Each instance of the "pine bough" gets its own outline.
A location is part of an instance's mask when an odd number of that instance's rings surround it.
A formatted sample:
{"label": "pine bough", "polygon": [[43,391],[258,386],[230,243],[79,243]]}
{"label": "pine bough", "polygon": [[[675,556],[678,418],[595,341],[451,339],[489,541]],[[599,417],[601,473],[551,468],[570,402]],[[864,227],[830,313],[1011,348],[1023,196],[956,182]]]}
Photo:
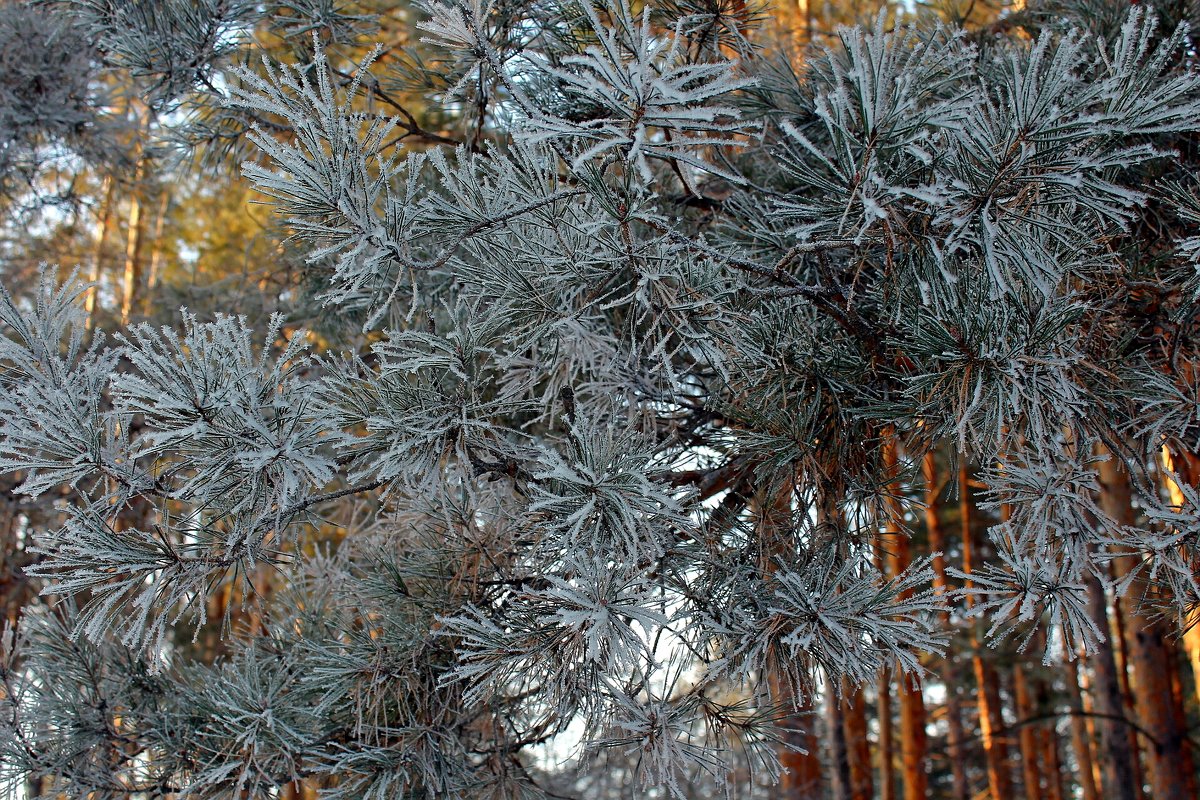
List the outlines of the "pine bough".
{"label": "pine bough", "polygon": [[[1105,39],[1048,20],[1033,39],[985,41],[936,25],[848,30],[809,58],[802,81],[754,47],[746,27],[683,3],[635,11],[621,0],[533,9],[516,21],[484,0],[427,3],[422,28],[450,71],[437,102],[469,105],[488,91],[497,123],[479,146],[419,151],[390,146],[393,125],[362,104],[370,59],[349,83],[333,80],[330,59],[241,71],[228,102],[279,123],[251,134],[264,156],[243,168],[327,276],[327,304],[358,312],[369,348],[327,354],[282,319],[256,333],[237,317],[183,315],[175,329],[138,325],[110,339],[86,333],[76,278],[59,283],[49,269],[34,298],[0,297],[0,462],[29,496],[53,495],[62,526],[32,531],[49,605],[31,606],[0,646],[0,783],[44,776],[50,797],[264,797],[301,776],[328,776],[325,798],[539,796],[529,750],[572,728],[581,751],[636,762],[641,783],[679,797],[699,779],[717,791],[739,765],[772,779],[794,711],[824,685],[863,685],[886,665],[920,676],[922,655],[946,644],[937,613],[963,596],[934,594],[927,560],[885,577],[870,556],[883,528],[901,526],[915,467],[932,448],[978,465],[995,557],[970,576],[994,637],[1048,630],[1051,653],[1072,657],[1104,636],[1089,619],[1083,585],[1116,554],[1136,555],[1157,604],[1183,620],[1199,603],[1197,491],[1181,479],[1183,505],[1168,503],[1144,468],[1130,471],[1144,517],[1136,529],[1117,525],[1097,503],[1100,459],[1156,464],[1163,446],[1190,454],[1200,448],[1200,409],[1190,333],[1197,292],[1197,239],[1147,242],[1139,210],[1153,201],[1195,223],[1200,205],[1184,183],[1158,193],[1147,177],[1170,168],[1173,139],[1200,125],[1200,83],[1186,37],[1136,9]],[[266,569],[276,592],[211,665],[187,656],[220,594],[250,597]],[[161,77],[163,92],[190,78],[176,58],[157,66],[144,34],[107,26],[111,53]],[[1156,280],[1169,312],[1169,333],[1130,332],[1123,286]],[[181,44],[198,51],[222,47],[220,28]],[[338,548],[313,547],[334,532]]]}

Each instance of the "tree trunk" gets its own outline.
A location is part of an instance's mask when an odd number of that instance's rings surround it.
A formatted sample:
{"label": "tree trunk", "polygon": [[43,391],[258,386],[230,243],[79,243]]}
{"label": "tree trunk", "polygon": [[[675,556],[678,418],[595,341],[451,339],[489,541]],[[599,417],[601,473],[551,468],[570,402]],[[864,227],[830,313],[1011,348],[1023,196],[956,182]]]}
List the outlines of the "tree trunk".
{"label": "tree trunk", "polygon": [[1100,732],[1102,761],[1105,777],[1105,797],[1117,800],[1137,800],[1137,785],[1134,768],[1134,756],[1128,735],[1128,724],[1124,706],[1107,612],[1107,600],[1103,587],[1097,578],[1089,575],[1087,582],[1089,609],[1093,621],[1106,636],[1089,660],[1094,672],[1092,697],[1097,717],[1096,726]]}
{"label": "tree trunk", "polygon": [[1171,709],[1174,715],[1173,722],[1175,729],[1182,732],[1182,747],[1188,758],[1189,769],[1186,776],[1191,793],[1196,794],[1195,775],[1195,761],[1194,740],[1190,738],[1181,675],[1182,662],[1181,654],[1169,634],[1164,640],[1164,646],[1170,665],[1168,671],[1172,689],[1172,698]]}
{"label": "tree trunk", "polygon": [[870,749],[864,692],[861,687],[850,690],[848,682],[843,679],[843,699],[842,714],[850,774],[850,800],[874,800],[874,791]]}
{"label": "tree trunk", "polygon": [[1191,669],[1193,677],[1193,688],[1196,694],[1196,700],[1200,705],[1200,609],[1195,609],[1186,622],[1186,627],[1182,637],[1182,641]]}
{"label": "tree trunk", "polygon": [[115,191],[115,181],[112,176],[105,176],[103,183],[103,197],[98,214],[96,232],[88,277],[90,285],[85,296],[86,325],[90,330],[94,325],[94,319],[97,303],[98,283],[100,279],[104,252],[113,227],[113,216],[112,209]]}
{"label": "tree trunk", "polygon": [[1124,612],[1120,603],[1113,602],[1111,618],[1113,625],[1109,633],[1114,639],[1116,645],[1113,651],[1122,700],[1123,718],[1130,721],[1124,728],[1128,743],[1134,780],[1134,792],[1138,800],[1143,800],[1145,782],[1141,746],[1136,725],[1137,715],[1130,673],[1129,644],[1124,622]]}
{"label": "tree trunk", "polygon": [[773,671],[768,677],[772,698],[781,705],[794,710],[783,735],[783,747],[780,753],[780,761],[784,770],[773,796],[777,800],[821,800],[823,793],[818,740],[813,730],[815,719],[810,701],[794,696],[789,681],[777,671]]}
{"label": "tree trunk", "polygon": [[[1154,800],[1183,800],[1195,797],[1192,788],[1192,760],[1185,727],[1178,723],[1184,716],[1174,701],[1169,670],[1174,669],[1166,638],[1168,632],[1165,624],[1140,613],[1139,603],[1150,588],[1141,570],[1133,579],[1125,596],[1120,600],[1130,645],[1129,659],[1134,671],[1133,691],[1138,718],[1150,741],[1149,775]],[[1109,458],[1098,466],[1102,486],[1101,505],[1106,514],[1118,525],[1133,526],[1135,522],[1128,479],[1114,457]],[[1115,561],[1117,577],[1123,577],[1138,567],[1137,556],[1122,556]]]}
{"label": "tree trunk", "polygon": [[[1001,711],[998,678],[994,669],[983,657],[983,647],[979,631],[979,622],[971,626],[972,659],[978,690],[979,727],[986,758],[989,788],[992,800],[1005,800],[1013,796],[1007,743],[1002,734],[1004,723]],[[963,548],[963,574],[972,574],[975,558],[975,541],[971,523],[972,516],[966,464],[960,461],[958,477]],[[968,593],[965,603],[969,609],[974,606],[974,597]],[[968,579],[965,586],[972,589],[973,583]]]}
{"label": "tree trunk", "polygon": [[[1161,452],[1163,469],[1161,474],[1172,505],[1178,510],[1182,510],[1186,503],[1184,495],[1172,473],[1179,475],[1181,480],[1196,480],[1198,470],[1195,456],[1186,453],[1176,458],[1165,445]],[[1192,609],[1183,621],[1182,643],[1190,665],[1193,677],[1193,686],[1198,702],[1200,702],[1200,609]]]}
{"label": "tree trunk", "polygon": [[[905,800],[922,800],[928,795],[926,712],[922,689],[914,676],[897,673],[900,713],[902,780]],[[911,565],[911,546],[908,536],[900,528],[897,521],[904,518],[898,497],[900,487],[893,483],[887,501],[891,507],[892,518],[887,521],[889,560],[892,574],[899,576]],[[897,474],[898,456],[894,438],[885,446],[884,455],[885,464],[891,474]],[[900,594],[900,600],[911,596],[911,590]]]}
{"label": "tree trunk", "polygon": [[146,283],[147,294],[151,294],[157,286],[161,270],[162,254],[162,236],[169,205],[170,194],[165,186],[160,190],[159,205],[155,221],[150,262]]}
{"label": "tree trunk", "polygon": [[825,702],[826,718],[826,735],[828,743],[831,785],[833,800],[850,800],[851,782],[850,765],[842,711],[843,700],[835,692],[831,682],[827,682]]}
{"label": "tree trunk", "polygon": [[895,800],[894,747],[894,733],[891,697],[891,669],[885,666],[881,671],[878,680],[878,702],[879,736],[878,758],[879,766],[880,800]]}
{"label": "tree trunk", "polygon": [[[774,793],[776,800],[821,800],[823,793],[820,757],[820,744],[814,730],[818,715],[814,713],[811,699],[797,694],[796,688],[777,665],[767,676],[767,684],[773,701],[789,711],[790,717],[782,736],[780,762],[784,770]],[[772,556],[788,553],[791,546],[789,541],[792,497],[791,488],[788,484],[765,501],[759,493],[754,504],[757,511],[761,550],[765,555],[761,568],[765,574],[774,568]]]}
{"label": "tree trunk", "polygon": [[1097,718],[1095,705],[1093,701],[1093,689],[1087,660],[1081,655],[1080,668],[1078,672],[1082,706],[1088,716],[1085,718],[1088,740],[1095,749],[1093,753],[1099,755],[1099,758],[1093,758],[1093,778],[1095,786],[1099,788],[1104,786],[1104,778],[1100,763],[1103,759],[1103,755],[1098,746],[1100,739],[1096,725]]}
{"label": "tree trunk", "polygon": [[[1049,721],[1038,726],[1037,731],[1042,772],[1045,783],[1045,797],[1049,800],[1063,800],[1064,796],[1062,768],[1056,725],[1057,717],[1052,715]],[[1034,698],[1036,706],[1041,713],[1052,714],[1057,710],[1051,705],[1049,688],[1045,679],[1039,677],[1034,682]],[[1045,647],[1044,637],[1041,647]]]}
{"label": "tree trunk", "polygon": [[1035,707],[1029,678],[1023,665],[1017,663],[1013,668],[1013,684],[1018,725],[1017,729],[1018,741],[1021,757],[1021,769],[1026,797],[1042,797],[1041,781],[1038,759],[1038,744],[1035,723],[1031,722],[1036,715]]}
{"label": "tree trunk", "polygon": [[[1171,673],[1175,668],[1168,628],[1164,621],[1141,614],[1136,607],[1146,585],[1139,575],[1131,584],[1128,595],[1121,599],[1129,646],[1129,664],[1132,668],[1132,696],[1136,718],[1144,731],[1147,751],[1146,768],[1153,798],[1194,798],[1193,781],[1193,764],[1180,697],[1174,690]],[[1123,577],[1133,566],[1123,557],[1114,564],[1119,577]]]}
{"label": "tree trunk", "polygon": [[121,324],[128,325],[141,287],[142,277],[141,255],[145,224],[142,212],[141,194],[143,190],[141,184],[144,173],[144,158],[139,158],[135,172],[133,188],[131,194],[122,287]]}
{"label": "tree trunk", "polygon": [[1092,740],[1088,728],[1088,720],[1084,715],[1085,711],[1080,684],[1079,663],[1075,660],[1068,660],[1067,665],[1066,686],[1072,714],[1071,719],[1072,748],[1075,756],[1076,776],[1081,788],[1084,800],[1099,800],[1097,767],[1092,755]]}
{"label": "tree trunk", "polygon": [[[878,678],[878,709],[879,739],[878,756],[879,766],[880,800],[895,800],[894,749],[894,732],[891,697],[891,668],[885,665],[880,671]],[[873,549],[874,565],[881,575],[886,577],[887,571],[882,544],[877,540]]]}
{"label": "tree trunk", "polygon": [[928,796],[928,777],[926,769],[927,754],[926,713],[922,691],[918,679],[913,675],[897,674],[897,682],[900,698],[901,757],[903,770],[902,779],[905,800],[922,800]]}
{"label": "tree trunk", "polygon": [[[946,708],[948,731],[948,753],[953,777],[954,797],[958,800],[969,800],[971,793],[966,771],[964,747],[965,735],[963,726],[961,705],[958,694],[960,679],[952,654],[948,653],[942,663],[942,677],[946,690]],[[923,460],[923,472],[926,483],[925,500],[925,518],[930,551],[934,553],[932,562],[934,589],[944,596],[949,590],[946,574],[946,542],[939,515],[941,488],[938,484],[937,468],[935,454],[930,451]],[[953,630],[950,615],[947,610],[940,615],[943,628]]]}

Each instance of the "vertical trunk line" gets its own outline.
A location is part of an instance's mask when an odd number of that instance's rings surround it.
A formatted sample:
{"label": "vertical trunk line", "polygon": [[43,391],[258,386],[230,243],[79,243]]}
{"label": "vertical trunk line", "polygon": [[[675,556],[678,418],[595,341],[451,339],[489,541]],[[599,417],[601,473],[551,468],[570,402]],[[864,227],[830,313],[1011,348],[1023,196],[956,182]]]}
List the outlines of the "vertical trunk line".
{"label": "vertical trunk line", "polygon": [[[1177,509],[1182,510],[1185,505],[1185,498],[1173,474],[1178,474],[1179,478],[1186,480],[1187,475],[1194,480],[1198,471],[1195,464],[1196,456],[1186,453],[1179,457],[1174,456],[1165,444],[1161,451],[1162,469],[1160,473],[1171,503]],[[1200,702],[1200,608],[1189,609],[1182,622],[1183,631],[1181,639],[1193,676],[1193,685],[1197,701]]]}
{"label": "vertical trunk line", "polygon": [[115,181],[110,174],[104,177],[103,197],[98,215],[95,239],[89,267],[88,280],[90,284],[85,297],[86,326],[89,330],[94,327],[97,304],[98,283],[100,279],[104,253],[113,228],[113,216],[112,209],[115,192]]}
{"label": "vertical trunk line", "polygon": [[1017,717],[1019,726],[1017,730],[1019,748],[1021,756],[1021,769],[1026,797],[1042,797],[1042,785],[1039,768],[1038,745],[1035,727],[1029,720],[1036,716],[1029,679],[1023,665],[1019,663],[1013,666],[1013,684]]}
{"label": "vertical trunk line", "polygon": [[836,800],[851,800],[851,771],[842,711],[842,701],[831,680],[827,678],[825,696],[826,734],[828,741],[832,797]]}
{"label": "vertical trunk line", "polygon": [[1075,757],[1076,767],[1075,773],[1083,794],[1083,800],[1099,800],[1097,766],[1092,754],[1092,736],[1089,730],[1080,682],[1079,664],[1077,660],[1068,660],[1066,671],[1066,686],[1070,703],[1072,748]]}
{"label": "vertical trunk line", "polygon": [[874,790],[865,698],[862,687],[851,688],[844,678],[842,684],[843,699],[842,704],[842,712],[850,773],[850,800],[874,800]]}
{"label": "vertical trunk line", "polygon": [[[972,661],[978,689],[979,722],[986,760],[990,793],[993,800],[1005,800],[1013,796],[1007,741],[1003,737],[1004,722],[1001,712],[998,677],[993,667],[983,656],[983,647],[979,630],[979,623],[971,624]],[[972,575],[975,561],[975,538],[972,526],[972,512],[969,492],[967,465],[960,457],[958,476],[960,498],[960,515],[963,550],[963,574]],[[966,600],[967,609],[974,607],[974,597],[968,593]],[[973,588],[973,583],[968,577],[965,588]]]}
{"label": "vertical trunk line", "polygon": [[[900,711],[902,779],[905,800],[922,800],[928,795],[926,711],[922,689],[914,676],[897,673]],[[894,432],[890,432],[883,451],[884,463],[891,479],[886,500],[891,516],[886,523],[890,551],[888,555],[892,574],[900,575],[911,565],[911,542],[898,523],[904,516],[899,498],[900,488],[897,478],[899,461]],[[911,596],[911,590],[900,594],[898,599],[906,599]]]}
{"label": "vertical trunk line", "polygon": [[895,800],[894,743],[894,726],[892,714],[891,689],[891,668],[886,666],[881,670],[878,680],[879,749],[879,766],[880,800]]}
{"label": "vertical trunk line", "polygon": [[[1137,719],[1129,654],[1130,648],[1124,621],[1124,613],[1121,603],[1113,601],[1111,614],[1113,626],[1111,634],[1115,639],[1116,645],[1114,653],[1119,685],[1123,703],[1123,718],[1131,721]],[[1138,800],[1143,800],[1145,779],[1141,744],[1136,728],[1128,723],[1125,727],[1134,779],[1134,792]],[[1114,577],[1110,564],[1109,577]]]}
{"label": "vertical trunk line", "polygon": [[[1037,729],[1039,748],[1045,786],[1045,795],[1048,800],[1064,800],[1064,791],[1062,767],[1056,727],[1057,709],[1052,707],[1048,683],[1044,677],[1037,677],[1034,681],[1034,703],[1041,713],[1051,713],[1050,721],[1039,725]],[[1041,647],[1045,647],[1044,635]]]}
{"label": "vertical trunk line", "polygon": [[[948,731],[948,754],[951,766],[955,800],[969,800],[972,795],[967,775],[964,747],[965,735],[962,718],[961,702],[957,692],[961,677],[950,653],[942,662],[942,679],[946,689],[946,707]],[[939,515],[940,488],[938,480],[935,452],[931,451],[923,458],[923,472],[926,483],[924,511],[930,549],[934,554],[932,564],[934,576],[933,583],[935,590],[944,595],[950,590],[946,575],[946,542]],[[943,611],[940,616],[943,627],[950,631],[952,625],[949,611]]]}
{"label": "vertical trunk line", "polygon": [[155,221],[150,262],[146,283],[147,294],[153,293],[158,284],[163,256],[162,236],[169,207],[170,194],[167,188],[163,187],[160,192],[159,203]]}
{"label": "vertical trunk line", "polygon": [[141,184],[144,173],[144,156],[138,162],[135,172],[133,188],[131,194],[122,287],[121,324],[128,325],[136,302],[141,281],[141,254],[145,223],[143,219],[141,197],[142,190]]}
{"label": "vertical trunk line", "polygon": [[[1133,695],[1140,724],[1149,735],[1149,773],[1154,800],[1184,800],[1194,797],[1192,760],[1186,729],[1178,723],[1185,716],[1175,705],[1170,674],[1172,667],[1165,623],[1141,613],[1140,604],[1152,590],[1136,556],[1121,556],[1113,563],[1118,578],[1138,570],[1120,603],[1130,647],[1129,662],[1134,672]],[[1132,493],[1128,478],[1114,456],[1100,463],[1098,470],[1101,484],[1101,506],[1107,515],[1119,525],[1132,527],[1136,521],[1132,504]]]}
{"label": "vertical trunk line", "polygon": [[1095,722],[1100,731],[1102,758],[1105,780],[1105,796],[1122,800],[1137,800],[1138,792],[1133,759],[1121,687],[1118,675],[1111,631],[1108,618],[1106,593],[1098,578],[1089,575],[1087,582],[1089,609],[1093,621],[1106,636],[1090,659],[1094,673],[1093,701],[1096,713],[1101,717]]}
{"label": "vertical trunk line", "polygon": [[[767,675],[767,684],[773,701],[792,712],[792,720],[782,735],[780,762],[783,769],[774,796],[780,800],[820,800],[823,796],[820,744],[813,728],[817,718],[810,698],[801,696],[777,664]],[[792,545],[788,541],[791,524],[792,485],[789,481],[766,499],[760,494],[752,501],[757,517],[762,556],[761,570],[767,575],[773,570],[772,557],[789,551]]]}

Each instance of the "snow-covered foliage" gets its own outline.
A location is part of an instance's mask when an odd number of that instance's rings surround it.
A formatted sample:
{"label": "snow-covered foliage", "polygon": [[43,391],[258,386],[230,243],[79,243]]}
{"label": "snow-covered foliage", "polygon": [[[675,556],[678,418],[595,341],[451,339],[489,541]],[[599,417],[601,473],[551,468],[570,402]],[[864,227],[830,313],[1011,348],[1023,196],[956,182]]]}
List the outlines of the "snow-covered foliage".
{"label": "snow-covered foliage", "polygon": [[0,4],[0,200],[7,201],[27,190],[44,166],[65,148],[90,153],[97,149],[101,131],[97,130],[102,92],[95,86],[94,49],[81,26],[69,19],[48,19],[37,10],[21,3]]}
{"label": "snow-covered foliage", "polygon": [[[334,776],[325,798],[539,796],[520,754],[576,725],[581,751],[638,753],[643,784],[683,797],[682,776],[700,771],[717,785],[745,757],[770,780],[795,706],[826,686],[862,686],[884,666],[920,676],[922,654],[944,647],[936,615],[965,596],[934,593],[926,560],[887,576],[871,560],[872,547],[903,526],[913,464],[938,447],[978,466],[995,558],[970,573],[972,608],[1001,637],[1048,627],[1073,652],[1098,640],[1083,588],[1114,552],[1136,555],[1165,610],[1186,615],[1199,601],[1196,489],[1171,506],[1142,472],[1133,477],[1145,518],[1122,527],[1097,504],[1099,463],[1111,458],[1154,463],[1163,447],[1197,448],[1197,377],[1168,351],[1190,346],[1197,240],[1155,241],[1176,328],[1131,343],[1118,293],[1140,277],[1138,211],[1152,200],[1197,219],[1194,188],[1144,178],[1172,161],[1171,137],[1200,127],[1200,83],[1185,36],[1135,8],[1104,37],[1053,22],[1029,39],[974,40],[938,25],[844,30],[790,82],[733,17],[716,24],[689,3],[634,8],[625,0],[575,0],[515,11],[478,0],[425,5],[425,43],[444,53],[440,103],[496,101],[488,136],[465,130],[461,147],[424,151],[396,146],[395,131],[413,129],[366,104],[373,59],[342,70],[319,45],[313,62],[237,71],[231,102],[263,121],[250,136],[264,156],[243,170],[322,269],[329,306],[362,311],[364,345],[356,352],[312,353],[308,334],[281,318],[257,333],[234,315],[206,321],[184,311],[175,329],[132,328],[109,339],[85,331],[78,281],[48,271],[35,298],[0,297],[0,469],[23,475],[22,492],[57,496],[62,526],[34,532],[52,608],[32,612],[3,642],[0,783],[40,776],[69,797],[265,796],[299,776]],[[203,65],[230,40],[222,31],[255,3],[165,4],[180,17],[147,15],[145,3],[78,2],[106,56],[152,74],[161,103],[210,78]],[[214,665],[188,661],[185,644],[269,568],[286,575]],[[286,3],[285,27],[311,13],[348,36],[371,26],[332,2]],[[315,530],[341,542],[333,552],[313,544]]]}

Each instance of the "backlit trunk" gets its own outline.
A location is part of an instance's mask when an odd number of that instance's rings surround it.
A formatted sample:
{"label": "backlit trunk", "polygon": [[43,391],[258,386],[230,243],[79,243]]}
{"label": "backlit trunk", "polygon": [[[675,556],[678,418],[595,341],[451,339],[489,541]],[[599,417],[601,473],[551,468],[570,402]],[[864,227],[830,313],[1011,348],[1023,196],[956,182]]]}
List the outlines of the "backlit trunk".
{"label": "backlit trunk", "polygon": [[104,253],[113,228],[113,216],[112,209],[115,192],[115,180],[110,176],[106,176],[103,183],[104,189],[98,215],[96,231],[88,276],[90,285],[85,296],[86,325],[90,329],[94,324],[95,311],[97,307],[97,297]]}
{"label": "backlit trunk", "polygon": [[160,190],[159,205],[155,221],[150,262],[146,282],[147,294],[151,294],[157,286],[161,273],[163,254],[163,244],[162,237],[169,206],[170,194],[165,186]]}
{"label": "backlit trunk", "polygon": [[[1163,468],[1163,482],[1169,495],[1171,504],[1178,509],[1185,507],[1185,498],[1173,475],[1177,475],[1180,480],[1196,480],[1198,459],[1189,453],[1179,457],[1173,457],[1169,449],[1164,447],[1161,452]],[[1200,609],[1193,609],[1183,621],[1184,627],[1181,641],[1193,675],[1193,686],[1198,703],[1200,700]]]}
{"label": "backlit trunk", "polygon": [[139,296],[142,280],[142,263],[141,255],[145,224],[142,212],[141,194],[143,190],[140,185],[144,172],[144,159],[140,159],[137,165],[131,195],[122,286],[121,321],[123,325],[128,324]]}

